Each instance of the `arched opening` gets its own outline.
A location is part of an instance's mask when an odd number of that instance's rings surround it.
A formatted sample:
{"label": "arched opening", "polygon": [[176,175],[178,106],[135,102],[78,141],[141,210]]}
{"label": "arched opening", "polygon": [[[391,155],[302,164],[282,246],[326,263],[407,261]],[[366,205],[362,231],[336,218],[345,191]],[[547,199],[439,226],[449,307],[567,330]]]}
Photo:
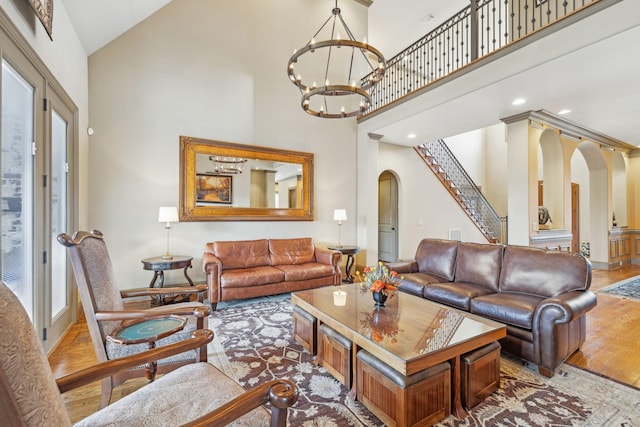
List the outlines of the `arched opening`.
{"label": "arched opening", "polygon": [[[584,207],[581,211],[581,242],[588,242],[590,247],[589,254],[591,259],[599,262],[608,263],[608,230],[609,226],[608,213],[608,172],[605,160],[598,146],[590,141],[580,142],[572,157],[572,169],[571,173],[572,181],[581,183],[580,194],[581,203]],[[581,154],[583,161],[575,158]],[[586,172],[583,168],[586,164]]]}
{"label": "arched opening", "polygon": [[538,205],[548,213],[549,221],[540,221],[539,225],[540,229],[563,229],[565,226],[565,207],[564,168],[562,144],[558,135],[554,130],[546,129],[541,133],[539,141],[540,148],[539,152],[538,187]]}
{"label": "arched opening", "polygon": [[612,227],[625,227],[628,225],[627,210],[627,166],[625,159],[621,153],[617,152],[613,154],[612,165]]}

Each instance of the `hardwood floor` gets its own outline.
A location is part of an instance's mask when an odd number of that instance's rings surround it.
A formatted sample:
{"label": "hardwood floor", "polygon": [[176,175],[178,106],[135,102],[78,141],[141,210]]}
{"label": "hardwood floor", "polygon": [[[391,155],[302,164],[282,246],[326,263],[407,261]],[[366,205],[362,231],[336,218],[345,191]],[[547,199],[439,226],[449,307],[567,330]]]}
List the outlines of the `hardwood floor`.
{"label": "hardwood floor", "polygon": [[[604,294],[598,294],[598,306],[587,314],[587,339],[582,349],[571,356],[566,362],[598,374],[640,388],[640,355],[637,350],[640,339],[640,301],[621,298]],[[59,345],[48,357],[55,377],[66,374],[97,363],[85,321],[80,321],[67,332]],[[65,393],[64,399],[72,421],[76,422],[97,410],[100,392],[99,382]],[[640,266],[625,266],[619,269],[610,271],[594,270],[591,289],[595,291],[614,283],[640,274]],[[143,378],[128,381],[114,390],[112,402],[143,386],[146,382]]]}

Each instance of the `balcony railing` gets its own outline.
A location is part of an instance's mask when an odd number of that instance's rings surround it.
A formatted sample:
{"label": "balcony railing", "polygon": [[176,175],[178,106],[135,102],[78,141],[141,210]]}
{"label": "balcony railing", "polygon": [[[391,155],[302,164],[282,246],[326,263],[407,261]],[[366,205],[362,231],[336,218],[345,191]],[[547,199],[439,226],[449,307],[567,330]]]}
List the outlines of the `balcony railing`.
{"label": "balcony railing", "polygon": [[[520,41],[543,28],[560,21],[593,4],[598,3],[603,0],[471,0],[471,4],[446,21],[438,27],[387,61],[387,70],[382,80],[373,88],[371,105],[364,115],[369,114],[410,94],[497,50]],[[368,75],[362,79],[362,83],[368,80]]]}

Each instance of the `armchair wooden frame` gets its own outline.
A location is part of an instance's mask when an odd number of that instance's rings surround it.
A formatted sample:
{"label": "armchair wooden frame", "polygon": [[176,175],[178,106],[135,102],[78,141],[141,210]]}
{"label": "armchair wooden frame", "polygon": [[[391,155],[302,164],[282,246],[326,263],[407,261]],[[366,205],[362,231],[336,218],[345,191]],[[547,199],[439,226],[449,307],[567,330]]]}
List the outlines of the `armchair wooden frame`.
{"label": "armchair wooden frame", "polygon": [[[293,405],[298,399],[298,388],[292,381],[284,379],[276,379],[255,387],[225,404],[214,411],[208,413],[182,426],[189,427],[200,427],[216,425],[226,425],[252,410],[268,403],[271,405],[271,427],[285,427],[287,418],[287,408]],[[205,346],[213,340],[214,335],[211,330],[194,330],[191,339],[150,350],[130,356],[99,363],[95,365],[58,378],[56,382],[61,394],[91,383],[108,376],[113,376],[113,373],[155,361],[175,354]]]}
{"label": "armchair wooden frame", "polygon": [[[202,302],[208,289],[207,285],[199,285],[183,287],[153,288],[141,288],[120,290],[116,287],[112,271],[111,262],[107,251],[103,233],[97,230],[91,232],[81,231],[76,232],[71,236],[64,233],[57,237],[58,242],[67,247],[82,303],[89,331],[98,362],[110,361],[107,351],[107,337],[122,321],[143,320],[153,316],[164,315],[177,315],[195,318],[196,331],[206,328],[210,308]],[[152,309],[124,310],[123,298],[168,295],[189,295],[196,295],[197,301],[158,307]],[[147,375],[146,367],[137,365],[129,369],[115,372],[108,378],[103,379],[100,407],[105,407],[110,401],[113,388],[121,384],[128,379]],[[194,357],[187,360],[158,364],[156,373],[163,374],[189,363],[207,361],[207,348],[205,344],[195,350]]]}
{"label": "armchair wooden frame", "polygon": [[[0,283],[0,331],[7,338],[0,343],[0,411],[3,425],[40,425],[49,424],[63,427],[71,425],[60,394],[114,375],[115,371],[123,370],[162,359],[174,354],[204,347],[214,339],[213,331],[206,329],[193,331],[190,338],[164,346],[100,363],[73,373],[54,379],[45,354],[28,316],[15,295],[4,283]],[[93,421],[107,419],[115,413],[133,414],[132,423],[147,423],[152,416],[155,422],[162,424],[164,416],[168,414],[172,420],[185,420],[178,423],[187,426],[219,426],[226,425],[263,405],[271,403],[271,426],[285,427],[287,418],[287,409],[297,401],[299,392],[297,386],[290,380],[282,379],[268,382],[245,392],[237,385],[237,394],[231,394],[229,400],[211,405],[204,403],[182,406],[168,405],[164,411],[142,411],[142,406],[155,407],[163,393],[145,391],[146,385],[108,408],[102,409],[92,416]],[[168,384],[175,384],[176,380],[184,384],[194,383],[197,379],[187,375],[196,373],[204,379],[204,384],[213,384],[213,388],[198,398],[209,400],[220,381],[234,382],[208,363],[200,363],[203,369],[191,370],[189,366],[169,374],[157,383],[169,380]],[[193,412],[192,408],[200,408],[203,413]],[[16,333],[10,333],[15,327],[19,328]],[[179,400],[185,396],[176,396]]]}

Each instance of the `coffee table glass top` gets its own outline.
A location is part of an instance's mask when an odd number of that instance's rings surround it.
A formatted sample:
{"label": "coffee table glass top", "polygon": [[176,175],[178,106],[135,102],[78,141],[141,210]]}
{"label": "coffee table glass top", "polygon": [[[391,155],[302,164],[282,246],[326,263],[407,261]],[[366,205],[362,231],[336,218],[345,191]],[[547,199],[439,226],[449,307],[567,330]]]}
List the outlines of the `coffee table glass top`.
{"label": "coffee table glass top", "polygon": [[425,299],[399,291],[394,297],[387,300],[385,308],[376,309],[371,292],[362,292],[357,283],[339,287],[347,293],[345,306],[334,305],[333,293],[338,287],[327,287],[292,293],[292,301],[304,308],[311,308],[312,314],[328,316],[359,335],[368,339],[402,360],[409,360],[459,344],[486,334],[492,334],[505,329],[505,325],[431,302]]}

